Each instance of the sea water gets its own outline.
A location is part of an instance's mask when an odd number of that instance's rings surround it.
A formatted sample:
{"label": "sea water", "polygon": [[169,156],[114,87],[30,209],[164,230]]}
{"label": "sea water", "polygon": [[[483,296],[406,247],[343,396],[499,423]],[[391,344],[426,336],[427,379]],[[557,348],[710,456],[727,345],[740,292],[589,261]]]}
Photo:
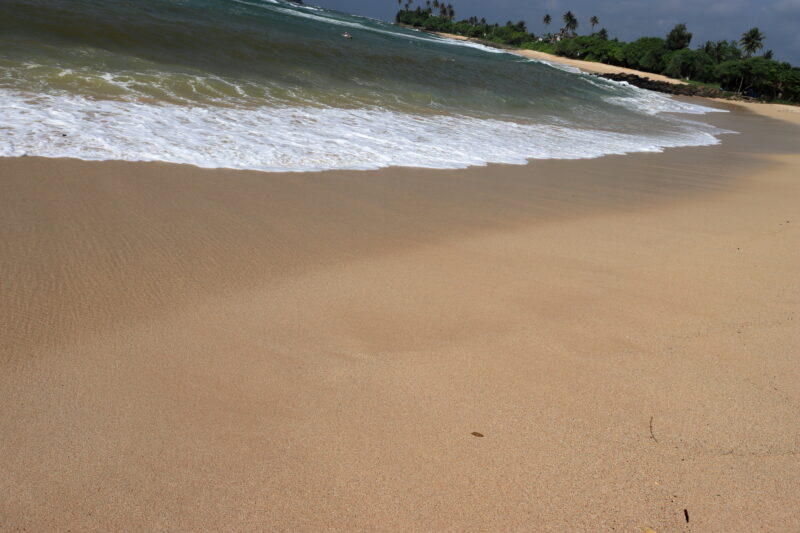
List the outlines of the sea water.
{"label": "sea water", "polygon": [[0,156],[70,157],[93,160],[163,161],[201,166],[280,171],[381,168],[391,166],[457,168],[494,163],[524,164],[530,158],[588,158],[677,147],[716,144],[722,131],[701,121],[710,109],[477,44],[447,39],[361,17],[275,0],[61,0],[0,0]]}

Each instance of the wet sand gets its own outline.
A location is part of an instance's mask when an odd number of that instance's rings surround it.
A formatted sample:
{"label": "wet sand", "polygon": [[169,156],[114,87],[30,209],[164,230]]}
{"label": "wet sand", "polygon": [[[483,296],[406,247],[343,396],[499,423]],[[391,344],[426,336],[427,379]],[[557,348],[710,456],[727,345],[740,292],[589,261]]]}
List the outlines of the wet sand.
{"label": "wet sand", "polygon": [[391,169],[381,171],[284,174],[199,169],[178,165],[20,158],[0,160],[0,529],[11,531],[368,530],[391,531],[790,531],[800,528],[798,447],[800,312],[800,127],[791,113],[782,122],[730,104],[734,112],[709,119],[741,134],[725,136],[722,145],[580,161],[546,161],[454,171]]}

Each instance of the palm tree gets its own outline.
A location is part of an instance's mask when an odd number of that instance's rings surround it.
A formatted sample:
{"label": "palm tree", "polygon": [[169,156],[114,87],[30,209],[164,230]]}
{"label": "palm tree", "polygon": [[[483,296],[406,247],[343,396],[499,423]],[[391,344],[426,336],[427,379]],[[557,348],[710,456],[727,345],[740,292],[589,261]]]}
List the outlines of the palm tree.
{"label": "palm tree", "polygon": [[574,15],[571,10],[566,12],[563,16],[563,20],[565,24],[565,29],[569,32],[574,33],[578,26],[578,21]]}
{"label": "palm tree", "polygon": [[449,20],[453,20],[455,18],[455,14],[454,7],[451,5],[453,4],[448,4],[447,7],[448,12],[448,16]]}
{"label": "palm tree", "polygon": [[751,57],[755,52],[763,47],[763,41],[765,38],[764,34],[755,26],[743,34],[740,43],[744,50],[746,57]]}
{"label": "palm tree", "polygon": [[543,22],[546,28],[549,26],[552,21],[552,18],[550,14],[546,14],[543,19]]}
{"label": "palm tree", "polygon": [[599,24],[599,20],[597,16],[592,16],[590,20],[590,21],[592,32],[594,27]]}

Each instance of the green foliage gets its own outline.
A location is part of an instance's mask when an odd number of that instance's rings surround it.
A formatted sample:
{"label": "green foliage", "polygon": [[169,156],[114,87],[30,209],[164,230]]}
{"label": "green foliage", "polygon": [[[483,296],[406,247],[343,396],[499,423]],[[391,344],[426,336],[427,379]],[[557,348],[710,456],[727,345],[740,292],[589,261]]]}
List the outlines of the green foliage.
{"label": "green foliage", "polygon": [[704,81],[710,81],[714,79],[714,72],[715,64],[712,58],[702,49],[695,51],[685,48],[684,49],[676,50],[669,52],[663,57],[665,67],[662,73],[673,78],[686,79],[692,79]]}
{"label": "green foliage", "polygon": [[718,41],[707,41],[701,48],[716,64],[741,58],[741,53],[735,41],[729,41],[722,40]]}
{"label": "green foliage", "polygon": [[674,50],[666,54],[664,58],[665,68],[663,72],[668,76],[681,79],[690,78],[694,70],[694,52],[686,48],[678,50]]}
{"label": "green foliage", "polygon": [[719,83],[713,82],[703,82],[695,80],[686,80],[686,84],[697,86],[709,88],[720,89]]}
{"label": "green foliage", "polygon": [[779,81],[780,83],[781,93],[775,98],[793,102],[800,102],[800,68],[796,67],[793,67],[782,72]]}
{"label": "green foliage", "polygon": [[796,101],[800,101],[800,69],[793,67],[787,63],[761,57],[753,57],[740,60],[727,61],[717,66],[716,74],[724,89],[738,92],[741,87],[741,92],[769,99],[782,99]]}
{"label": "green foliage", "polygon": [[625,65],[632,68],[646,71],[659,73],[664,69],[663,58],[667,51],[666,43],[664,39],[653,37],[643,37],[627,45],[624,52],[624,59]]}
{"label": "green foliage", "polygon": [[680,23],[675,25],[666,38],[666,45],[668,49],[673,51],[688,48],[692,38],[692,33],[688,32],[687,27],[685,23]]}
{"label": "green foliage", "polygon": [[625,45],[626,44],[614,41],[609,41],[598,36],[579,36],[574,38],[562,40],[555,44],[555,54],[575,59],[580,59],[619,65],[623,64]]}
{"label": "green foliage", "polygon": [[692,70],[687,77],[693,79],[704,82],[716,82],[715,71],[716,64],[708,54],[701,50],[699,50],[694,52],[694,59],[692,67]]}

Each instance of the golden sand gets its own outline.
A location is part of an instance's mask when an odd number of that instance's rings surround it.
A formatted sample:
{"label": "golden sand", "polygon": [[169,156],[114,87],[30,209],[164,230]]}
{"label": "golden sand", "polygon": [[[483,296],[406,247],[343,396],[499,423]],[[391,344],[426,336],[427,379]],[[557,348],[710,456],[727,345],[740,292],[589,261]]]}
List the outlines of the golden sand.
{"label": "golden sand", "polygon": [[580,161],[539,161],[523,167],[497,166],[459,171],[404,169],[313,174],[264,174],[169,165],[21,158],[0,161],[0,529],[7,531],[345,531],[792,531],[800,529],[798,438],[800,317],[800,128],[743,109],[714,119],[741,132],[717,146]]}

